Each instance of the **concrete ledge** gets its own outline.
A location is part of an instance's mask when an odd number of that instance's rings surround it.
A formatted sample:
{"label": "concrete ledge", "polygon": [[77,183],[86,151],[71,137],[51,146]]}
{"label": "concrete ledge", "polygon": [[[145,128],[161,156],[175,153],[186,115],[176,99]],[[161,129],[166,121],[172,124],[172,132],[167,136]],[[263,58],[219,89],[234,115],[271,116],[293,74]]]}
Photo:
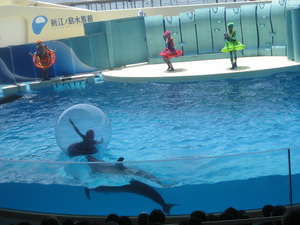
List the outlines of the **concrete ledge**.
{"label": "concrete ledge", "polygon": [[80,81],[93,82],[95,82],[95,74],[91,73],[87,73],[89,74],[79,74],[67,77],[62,77],[57,79],[53,79],[51,80],[52,84],[64,83]]}
{"label": "concrete ledge", "polygon": [[51,86],[51,82],[49,81],[44,81],[38,82],[39,81],[35,82],[29,83],[29,86],[31,90],[33,90],[41,88],[49,87]]}
{"label": "concrete ledge", "polygon": [[5,94],[9,94],[18,93],[26,91],[26,85],[24,84],[19,84],[17,85],[13,85],[7,86],[2,88],[2,92]]}
{"label": "concrete ledge", "polygon": [[143,82],[190,82],[215,79],[233,79],[250,78],[268,76],[276,73],[287,72],[296,72],[300,71],[300,63],[288,60],[287,57],[279,56],[262,56],[258,57],[242,57],[237,60],[238,67],[231,71],[231,64],[229,59],[224,59],[204,60],[184,62],[172,62],[175,69],[173,72],[166,71],[167,67],[166,64],[147,64],[149,63],[140,64],[112,69],[114,70],[103,71],[102,76],[104,81],[121,82],[128,82],[132,83]]}
{"label": "concrete ledge", "polygon": [[78,82],[86,82],[87,80],[87,78],[85,77],[81,77],[83,78],[74,78],[66,79],[58,80],[54,80],[50,83],[52,83],[52,87],[54,85],[60,84],[64,84]]}
{"label": "concrete ledge", "polygon": [[95,76],[93,75],[89,76],[86,77],[87,81],[87,82],[91,83],[89,82],[95,82]]}

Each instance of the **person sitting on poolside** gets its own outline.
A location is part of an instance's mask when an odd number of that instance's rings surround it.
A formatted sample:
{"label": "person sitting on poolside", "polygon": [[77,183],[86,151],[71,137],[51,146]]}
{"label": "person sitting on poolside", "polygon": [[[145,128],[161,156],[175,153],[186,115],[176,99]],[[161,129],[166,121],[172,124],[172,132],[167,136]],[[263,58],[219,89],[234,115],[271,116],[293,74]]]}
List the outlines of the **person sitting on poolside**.
{"label": "person sitting on poolside", "polygon": [[102,137],[101,140],[102,141],[98,141],[94,140],[95,135],[93,130],[88,130],[85,135],[81,133],[74,123],[70,118],[69,120],[77,134],[82,138],[82,141],[80,142],[74,143],[69,146],[67,150],[68,150],[68,152],[69,156],[74,157],[74,156],[85,155],[94,154],[98,152],[98,150],[95,145],[98,144],[102,143],[104,141]]}

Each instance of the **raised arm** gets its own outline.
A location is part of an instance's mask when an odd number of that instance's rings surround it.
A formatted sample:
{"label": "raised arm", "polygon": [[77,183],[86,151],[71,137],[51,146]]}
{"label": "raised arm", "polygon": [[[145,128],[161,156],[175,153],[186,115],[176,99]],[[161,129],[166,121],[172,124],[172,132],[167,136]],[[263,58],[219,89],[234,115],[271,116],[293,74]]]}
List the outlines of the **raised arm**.
{"label": "raised arm", "polygon": [[104,140],[102,136],[100,141],[95,141],[95,144],[100,144],[104,142]]}
{"label": "raised arm", "polygon": [[76,132],[80,137],[85,138],[85,134],[84,136],[75,125],[73,121],[71,120],[73,119],[69,119],[69,120],[73,127]]}

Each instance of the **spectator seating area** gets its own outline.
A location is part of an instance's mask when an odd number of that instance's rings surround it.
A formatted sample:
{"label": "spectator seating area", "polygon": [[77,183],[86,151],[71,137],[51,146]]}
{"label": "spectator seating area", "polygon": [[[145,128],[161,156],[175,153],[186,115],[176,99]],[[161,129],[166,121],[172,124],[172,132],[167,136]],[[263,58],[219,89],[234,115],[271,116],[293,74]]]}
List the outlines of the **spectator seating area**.
{"label": "spectator seating area", "polygon": [[153,209],[151,213],[142,212],[135,217],[124,216],[113,213],[110,214],[106,217],[93,217],[89,218],[88,216],[82,217],[76,216],[48,215],[29,215],[25,220],[20,218],[14,218],[14,220],[8,220],[5,222],[0,220],[0,223],[4,225],[51,225],[161,225],[165,224],[174,225],[232,225],[238,224],[255,225],[300,225],[300,205],[286,206],[279,205],[275,206],[271,205],[264,205],[261,210],[251,211],[238,210],[232,207],[226,209],[220,213],[208,214],[200,210],[196,210],[185,216],[167,216],[159,209]]}

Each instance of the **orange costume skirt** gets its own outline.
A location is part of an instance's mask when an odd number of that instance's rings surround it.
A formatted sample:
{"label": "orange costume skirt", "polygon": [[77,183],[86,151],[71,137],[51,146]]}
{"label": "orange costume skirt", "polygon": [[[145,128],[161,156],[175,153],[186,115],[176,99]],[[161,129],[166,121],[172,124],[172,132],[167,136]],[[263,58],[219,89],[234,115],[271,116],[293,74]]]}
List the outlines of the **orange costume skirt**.
{"label": "orange costume skirt", "polygon": [[183,51],[175,49],[172,52],[169,48],[165,47],[167,48],[164,48],[162,52],[159,55],[163,57],[163,59],[169,59],[173,57],[177,57],[182,55],[183,53]]}

